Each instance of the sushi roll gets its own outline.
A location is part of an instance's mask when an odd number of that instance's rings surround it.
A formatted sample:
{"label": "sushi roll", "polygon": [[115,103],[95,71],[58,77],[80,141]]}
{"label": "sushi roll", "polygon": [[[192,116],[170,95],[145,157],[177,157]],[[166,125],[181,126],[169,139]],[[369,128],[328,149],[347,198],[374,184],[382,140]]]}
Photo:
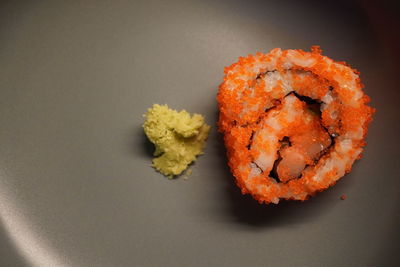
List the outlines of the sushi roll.
{"label": "sushi roll", "polygon": [[363,93],[358,71],[352,68],[344,62],[337,62],[321,54],[319,46],[312,46],[311,51],[274,49],[267,54],[259,53],[245,57],[240,57],[238,62],[224,69],[224,81],[220,86],[217,98],[220,113],[218,125],[219,131],[223,133],[230,168],[243,194],[250,194],[261,203],[278,203],[282,199],[303,201],[320,191],[325,190],[350,171],[355,160],[360,158],[368,128],[374,109],[368,106],[369,97]]}

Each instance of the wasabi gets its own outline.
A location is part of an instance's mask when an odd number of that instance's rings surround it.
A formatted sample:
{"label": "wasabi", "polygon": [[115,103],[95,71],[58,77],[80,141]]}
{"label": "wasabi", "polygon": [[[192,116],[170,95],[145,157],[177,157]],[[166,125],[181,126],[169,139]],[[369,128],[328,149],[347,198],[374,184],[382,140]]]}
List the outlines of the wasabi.
{"label": "wasabi", "polygon": [[171,109],[166,105],[162,105],[154,104],[152,108],[149,108],[147,112],[144,116],[146,119],[143,126],[145,133],[150,141],[155,145],[155,150],[152,165],[157,171],[170,178],[180,174],[187,168],[189,164],[196,160],[196,156],[203,154],[203,150],[210,130],[210,126],[206,124],[203,116],[198,114],[190,115],[186,110],[178,111]]}

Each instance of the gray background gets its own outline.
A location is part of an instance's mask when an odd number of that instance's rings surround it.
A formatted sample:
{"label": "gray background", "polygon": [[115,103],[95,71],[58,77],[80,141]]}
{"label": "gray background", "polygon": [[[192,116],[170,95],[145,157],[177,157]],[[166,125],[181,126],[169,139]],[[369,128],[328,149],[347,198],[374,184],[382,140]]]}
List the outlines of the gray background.
{"label": "gray background", "polygon": [[[398,67],[396,50],[398,38],[395,18],[398,13],[390,3],[382,1],[378,4],[347,1],[211,1],[3,1],[0,5],[0,266],[264,266],[372,266],[393,265],[398,262],[400,210],[399,113]],[[275,47],[308,49],[313,44],[319,44],[326,55],[336,60],[346,61],[361,72],[365,89],[377,111],[368,136],[368,145],[363,157],[337,185],[304,203],[284,202],[276,206],[260,205],[249,197],[240,194],[226,165],[225,150],[215,126],[218,114],[215,98],[224,67],[236,61],[237,57],[258,51],[266,52]],[[189,179],[168,180],[149,167],[153,148],[147,141],[141,129],[142,115],[153,103],[166,103],[175,108],[204,114],[208,123],[213,126],[205,154],[193,166],[193,173]],[[339,199],[342,194],[349,196],[345,201]]]}

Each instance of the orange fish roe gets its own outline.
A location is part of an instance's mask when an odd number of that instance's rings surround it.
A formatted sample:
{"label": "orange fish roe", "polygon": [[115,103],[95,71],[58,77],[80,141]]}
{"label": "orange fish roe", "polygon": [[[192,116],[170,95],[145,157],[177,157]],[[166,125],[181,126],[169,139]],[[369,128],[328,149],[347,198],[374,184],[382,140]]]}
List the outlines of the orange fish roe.
{"label": "orange fish roe", "polygon": [[217,97],[220,112],[219,129],[223,134],[228,157],[228,164],[243,194],[250,194],[261,203],[278,203],[280,199],[297,200],[305,200],[316,193],[333,185],[350,170],[355,160],[360,158],[368,127],[375,109],[368,106],[369,97],[364,94],[358,71],[353,69],[346,62],[336,62],[322,54],[321,48],[313,46],[310,51],[273,49],[268,54],[258,53],[254,56],[240,57],[238,62],[224,69],[224,82],[220,85]]}
{"label": "orange fish roe", "polygon": [[341,195],[340,199],[343,200],[344,200],[348,197],[344,194],[342,195]]}

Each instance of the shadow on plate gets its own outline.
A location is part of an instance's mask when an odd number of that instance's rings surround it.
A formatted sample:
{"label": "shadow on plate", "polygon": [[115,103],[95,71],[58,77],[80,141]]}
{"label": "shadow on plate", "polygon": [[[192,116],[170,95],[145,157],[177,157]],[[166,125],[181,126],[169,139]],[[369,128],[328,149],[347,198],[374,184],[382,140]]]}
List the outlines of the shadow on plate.
{"label": "shadow on plate", "polygon": [[[255,227],[259,227],[278,226],[299,224],[314,219],[330,209],[341,201],[338,196],[342,187],[340,182],[326,191],[320,193],[304,202],[294,201],[283,201],[282,199],[278,205],[272,204],[260,204],[249,195],[242,195],[240,190],[235,184],[234,179],[227,165],[226,151],[223,142],[222,134],[218,134],[216,145],[218,155],[217,157],[220,161],[219,166],[224,166],[220,173],[221,182],[224,189],[223,195],[227,200],[221,198],[221,201],[227,202],[225,210],[218,210],[224,213],[224,216],[237,223]],[[332,201],[333,198],[338,201]],[[345,178],[351,179],[349,176]]]}
{"label": "shadow on plate", "polygon": [[142,127],[141,126],[137,126],[132,130],[132,134],[130,146],[132,153],[137,154],[139,153],[142,156],[149,157],[147,158],[152,158],[155,149],[154,144],[151,143],[148,139]]}
{"label": "shadow on plate", "polygon": [[2,218],[0,218],[0,250],[2,254],[0,258],[0,266],[16,266],[14,267],[21,266],[28,266],[27,262],[26,262],[22,256],[18,251],[18,250],[9,236],[2,221]]}

